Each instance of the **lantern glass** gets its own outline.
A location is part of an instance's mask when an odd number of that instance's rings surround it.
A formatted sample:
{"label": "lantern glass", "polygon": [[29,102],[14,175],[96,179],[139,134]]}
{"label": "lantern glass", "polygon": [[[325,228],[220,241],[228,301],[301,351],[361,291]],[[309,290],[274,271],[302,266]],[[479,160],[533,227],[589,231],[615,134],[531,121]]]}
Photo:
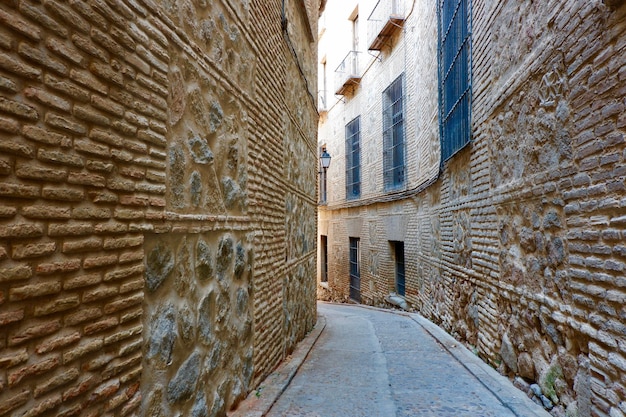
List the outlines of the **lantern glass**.
{"label": "lantern glass", "polygon": [[327,169],[330,165],[331,159],[331,155],[325,150],[324,149],[320,157],[320,159],[321,165],[323,169]]}

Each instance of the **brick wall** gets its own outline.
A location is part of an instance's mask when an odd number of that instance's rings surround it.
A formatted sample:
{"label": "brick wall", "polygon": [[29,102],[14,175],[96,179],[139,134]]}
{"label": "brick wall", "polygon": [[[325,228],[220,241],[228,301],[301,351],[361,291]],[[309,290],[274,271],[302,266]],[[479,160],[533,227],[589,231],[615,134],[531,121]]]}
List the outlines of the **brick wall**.
{"label": "brick wall", "polygon": [[[504,374],[538,383],[555,405],[554,414],[577,411],[580,416],[622,416],[625,412],[623,278],[626,262],[623,251],[625,190],[624,101],[626,38],[624,5],[608,7],[601,2],[573,1],[534,3],[473,1],[473,72],[472,143],[444,166],[436,181],[423,190],[414,182],[415,193],[384,199],[381,168],[372,162],[362,170],[370,173],[372,192],[355,205],[345,203],[342,164],[332,165],[328,207],[320,210],[320,232],[329,234],[329,289],[325,297],[347,297],[348,236],[362,237],[361,291],[365,302],[380,305],[395,287],[390,240],[405,240],[408,303],[461,340]],[[404,35],[365,76],[354,97],[336,105],[320,128],[320,137],[325,137],[334,162],[343,160],[343,126],[356,114],[373,121],[378,136],[371,148],[382,150],[377,103],[364,105],[363,96],[379,97],[386,71],[394,71],[389,63],[404,41],[429,44],[429,37],[415,33],[432,23],[435,13],[428,5],[420,20],[406,22]],[[428,142],[418,134],[431,130],[437,95],[414,100],[415,90],[409,90],[409,108],[416,132],[408,131],[408,158],[423,161],[426,155],[419,152],[438,142]],[[424,50],[417,71],[405,66],[409,79],[432,67],[432,51]]]}
{"label": "brick wall", "polygon": [[[291,7],[290,38],[306,76],[301,76],[280,25],[281,2],[155,2],[139,0],[46,1],[16,0],[0,4],[0,379],[0,415],[168,415],[175,412],[223,415],[267,374],[315,323],[314,284],[315,222],[314,191],[316,112],[311,102],[290,118],[285,111],[316,88],[311,79],[315,42],[307,37],[309,23],[303,16],[316,16],[314,0],[304,14]],[[300,225],[292,231],[287,205],[299,205],[290,215]],[[297,235],[301,244],[290,252],[287,239]],[[300,158],[287,164],[287,151],[299,151]]]}

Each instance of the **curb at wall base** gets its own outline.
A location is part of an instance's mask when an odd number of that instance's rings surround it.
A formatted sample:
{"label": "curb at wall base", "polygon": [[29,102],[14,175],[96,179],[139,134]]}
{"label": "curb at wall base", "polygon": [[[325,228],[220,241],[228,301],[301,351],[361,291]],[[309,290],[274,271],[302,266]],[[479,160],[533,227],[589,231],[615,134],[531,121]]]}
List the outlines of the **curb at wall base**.
{"label": "curb at wall base", "polygon": [[246,399],[239,404],[237,408],[226,415],[229,417],[262,417],[266,415],[277,400],[287,387],[306,358],[326,326],[326,317],[318,315],[316,324],[313,329],[297,346],[293,353],[283,360],[276,370],[261,382],[257,388],[250,393]]}

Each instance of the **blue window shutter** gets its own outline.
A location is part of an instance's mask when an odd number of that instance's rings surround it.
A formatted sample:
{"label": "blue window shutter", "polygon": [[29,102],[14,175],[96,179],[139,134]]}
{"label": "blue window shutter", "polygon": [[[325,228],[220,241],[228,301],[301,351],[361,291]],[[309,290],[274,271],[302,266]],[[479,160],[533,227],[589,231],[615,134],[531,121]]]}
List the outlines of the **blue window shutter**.
{"label": "blue window shutter", "polygon": [[360,197],[361,190],[360,185],[361,180],[360,169],[361,164],[360,159],[360,115],[347,124],[345,129],[346,143],[346,199],[355,199]]}
{"label": "blue window shutter", "polygon": [[405,186],[405,141],[404,106],[404,74],[400,74],[383,93],[383,174],[384,186],[386,191],[393,191],[401,189]]}
{"label": "blue window shutter", "polygon": [[471,61],[470,0],[439,0],[438,16],[439,22],[439,49],[438,54],[439,76],[439,110],[442,161],[446,161],[471,141]]}

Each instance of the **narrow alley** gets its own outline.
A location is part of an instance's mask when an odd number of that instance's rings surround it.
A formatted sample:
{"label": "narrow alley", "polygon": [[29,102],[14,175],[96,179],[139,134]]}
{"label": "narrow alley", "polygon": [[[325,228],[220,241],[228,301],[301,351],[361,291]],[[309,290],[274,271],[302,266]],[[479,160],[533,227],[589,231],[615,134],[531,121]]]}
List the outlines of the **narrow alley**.
{"label": "narrow alley", "polygon": [[0,0],[0,417],[340,417],[462,416],[626,417],[626,0],[295,0]]}
{"label": "narrow alley", "polygon": [[326,319],[326,327],[289,385],[270,410],[268,417],[337,417],[446,416],[547,416],[546,412],[536,405],[506,379],[490,368],[438,328],[417,315],[397,314],[359,306],[319,303],[317,312]]}

